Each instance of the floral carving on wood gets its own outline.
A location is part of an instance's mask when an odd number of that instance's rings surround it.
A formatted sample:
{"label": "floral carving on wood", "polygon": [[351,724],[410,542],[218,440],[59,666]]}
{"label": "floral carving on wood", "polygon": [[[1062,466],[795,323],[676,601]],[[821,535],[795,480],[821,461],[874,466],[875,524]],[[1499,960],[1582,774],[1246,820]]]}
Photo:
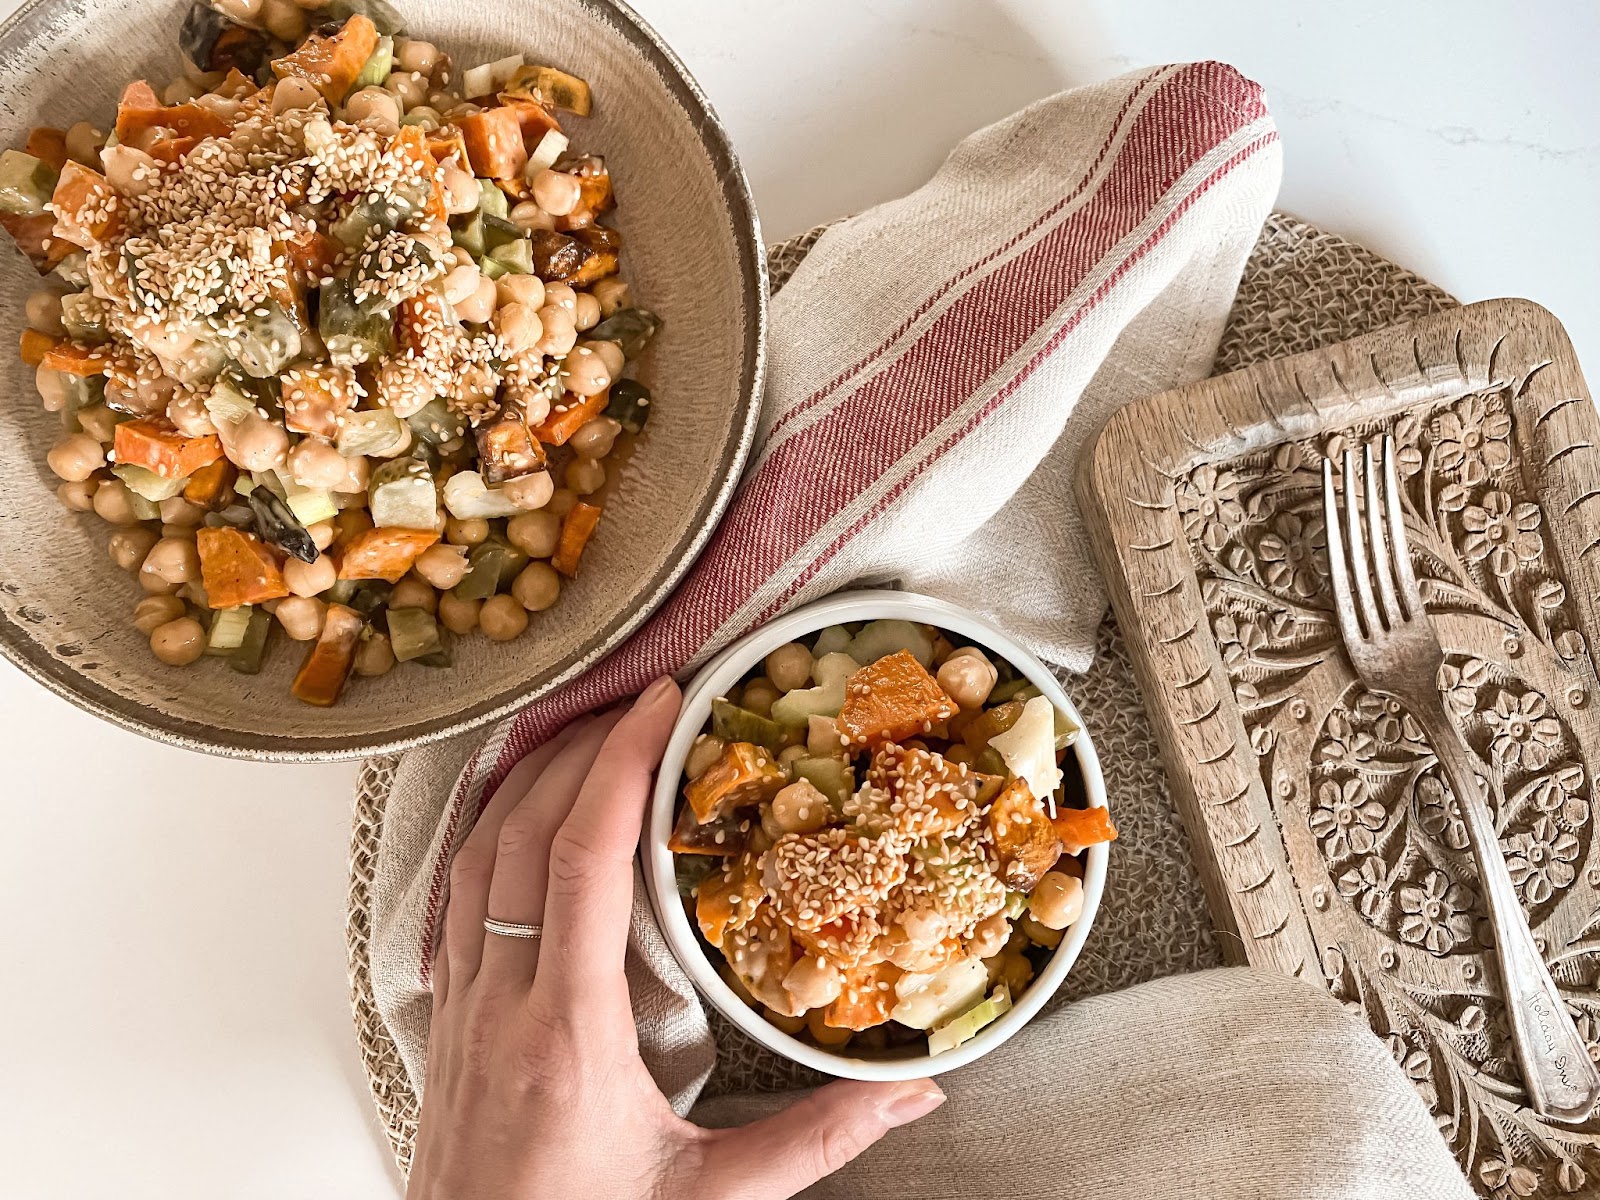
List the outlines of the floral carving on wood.
{"label": "floral carving on wood", "polygon": [[1331,609],[1322,508],[1322,462],[1390,434],[1396,439],[1406,522],[1423,596],[1446,651],[1440,684],[1457,725],[1493,780],[1493,806],[1502,852],[1547,961],[1593,1053],[1600,1060],[1600,859],[1591,807],[1600,729],[1594,715],[1594,663],[1547,532],[1550,519],[1514,448],[1515,383],[1405,411],[1398,418],[1195,468],[1173,488],[1211,629],[1279,824],[1298,889],[1313,902],[1308,915],[1329,987],[1386,1038],[1480,1190],[1495,1197],[1583,1191],[1600,1181],[1600,1123],[1574,1128],[1543,1123],[1527,1109],[1503,1011],[1476,871],[1456,801],[1420,728],[1398,704],[1361,687],[1344,659]]}

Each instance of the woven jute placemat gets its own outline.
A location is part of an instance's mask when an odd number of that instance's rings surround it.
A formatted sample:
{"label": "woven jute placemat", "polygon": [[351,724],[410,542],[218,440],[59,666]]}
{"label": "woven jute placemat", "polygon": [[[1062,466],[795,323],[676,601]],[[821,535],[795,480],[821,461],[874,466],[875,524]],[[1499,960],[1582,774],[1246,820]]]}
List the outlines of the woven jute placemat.
{"label": "woven jute placemat", "polygon": [[[1166,778],[1120,632],[1109,616],[1099,630],[1097,659],[1088,674],[1063,679],[1093,732],[1101,759],[1108,764],[1107,795],[1121,832],[1111,876],[1092,935],[1055,1003],[1130,986],[1148,979],[1220,965],[1224,957],[1210,923],[1186,834],[1169,799]],[[1216,359],[1216,373],[1315,348],[1453,306],[1458,302],[1436,286],[1345,239],[1279,212],[1266,222],[1248,264]],[[369,954],[371,879],[397,757],[367,759],[358,778],[353,819],[347,935],[352,1004],[359,1046],[374,1100],[402,1172],[409,1172],[419,1104],[374,1000]],[[811,1082],[807,1074],[746,1038],[712,1014],[720,1054],[707,1094],[741,1090],[774,1090]],[[770,247],[768,257],[773,289],[782,286],[827,227]]]}

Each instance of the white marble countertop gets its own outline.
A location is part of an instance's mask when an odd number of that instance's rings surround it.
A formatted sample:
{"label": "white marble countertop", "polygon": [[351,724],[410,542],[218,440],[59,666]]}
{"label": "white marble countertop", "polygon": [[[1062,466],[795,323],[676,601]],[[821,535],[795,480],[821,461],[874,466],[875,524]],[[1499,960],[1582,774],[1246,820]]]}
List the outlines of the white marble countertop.
{"label": "white marble countertop", "polygon": [[[1564,320],[1593,376],[1600,377],[1600,77],[1592,68],[1600,11],[1580,4],[1506,5],[1480,0],[1325,5],[1171,0],[633,0],[695,73],[735,136],[771,240],[899,194],[924,180],[959,136],[1051,91],[1158,61],[1221,57],[1265,84],[1282,133],[1287,170],[1280,205],[1415,269],[1465,299],[1517,294],[1539,300]],[[93,720],[0,664],[7,772],[0,803],[0,911],[7,914],[0,1010],[0,1164],[8,1197],[394,1197],[397,1183],[356,1056],[346,998],[343,921],[351,766],[273,767],[222,761],[169,750]]]}

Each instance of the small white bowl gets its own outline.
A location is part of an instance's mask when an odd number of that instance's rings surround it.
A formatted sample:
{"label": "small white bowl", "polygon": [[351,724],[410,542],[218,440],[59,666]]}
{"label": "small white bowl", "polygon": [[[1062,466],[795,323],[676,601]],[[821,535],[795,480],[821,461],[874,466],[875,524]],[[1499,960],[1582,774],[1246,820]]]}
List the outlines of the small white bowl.
{"label": "small white bowl", "polygon": [[[647,890],[664,935],[679,963],[714,1007],[747,1034],[777,1054],[827,1074],[863,1080],[906,1080],[937,1074],[966,1065],[994,1049],[1020,1030],[1054,994],[1076,961],[1097,912],[1106,873],[1108,846],[1102,843],[1087,850],[1083,915],[1066,933],[1060,945],[1013,1007],[972,1039],[940,1055],[866,1059],[820,1049],[782,1032],[739,999],[702,948],[678,894],[672,853],[668,848],[688,750],[709,721],[712,699],[725,694],[751,668],[776,647],[835,624],[880,619],[901,619],[933,625],[950,633],[957,645],[967,640],[985,646],[1009,662],[1062,711],[1083,727],[1078,711],[1046,667],[1014,639],[965,609],[922,595],[890,591],[856,591],[837,594],[786,615],[754,631],[709,662],[686,687],[681,714],[669,743],[657,778],[642,855]],[[1086,727],[1072,745],[1090,806],[1106,807],[1104,780],[1094,746]]]}

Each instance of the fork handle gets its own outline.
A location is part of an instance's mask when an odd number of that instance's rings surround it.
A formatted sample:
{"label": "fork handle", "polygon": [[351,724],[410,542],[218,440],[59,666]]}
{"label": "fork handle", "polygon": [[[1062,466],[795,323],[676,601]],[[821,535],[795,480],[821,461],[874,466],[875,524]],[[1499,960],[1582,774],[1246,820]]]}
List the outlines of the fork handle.
{"label": "fork handle", "polygon": [[1582,1121],[1590,1116],[1600,1098],[1600,1073],[1580,1036],[1537,947],[1503,857],[1487,799],[1487,783],[1441,701],[1432,712],[1415,713],[1436,754],[1459,805],[1478,868],[1497,951],[1509,1022],[1532,1108],[1543,1117],[1562,1122]]}

